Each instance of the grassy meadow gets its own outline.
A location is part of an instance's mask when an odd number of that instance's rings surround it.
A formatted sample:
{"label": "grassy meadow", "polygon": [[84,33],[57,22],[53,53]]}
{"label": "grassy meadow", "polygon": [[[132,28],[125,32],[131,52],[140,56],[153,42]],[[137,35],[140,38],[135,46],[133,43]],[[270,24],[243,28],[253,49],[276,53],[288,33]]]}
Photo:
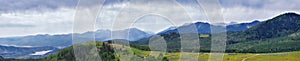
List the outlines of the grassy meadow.
{"label": "grassy meadow", "polygon": [[[289,52],[273,53],[256,53],[258,54],[252,53],[224,53],[223,60],[224,61],[300,61],[300,51],[295,51],[293,52]],[[208,61],[210,56],[210,53],[197,53],[181,52],[178,52],[174,53],[166,53],[165,57],[167,57],[169,61],[180,61],[180,59],[179,58],[181,53],[186,54],[199,54],[198,59],[200,61]],[[139,55],[146,56],[148,56],[150,53],[150,51],[144,51],[136,49],[133,48],[132,51]],[[157,54],[156,56],[158,56]],[[197,57],[196,55],[195,57]]]}

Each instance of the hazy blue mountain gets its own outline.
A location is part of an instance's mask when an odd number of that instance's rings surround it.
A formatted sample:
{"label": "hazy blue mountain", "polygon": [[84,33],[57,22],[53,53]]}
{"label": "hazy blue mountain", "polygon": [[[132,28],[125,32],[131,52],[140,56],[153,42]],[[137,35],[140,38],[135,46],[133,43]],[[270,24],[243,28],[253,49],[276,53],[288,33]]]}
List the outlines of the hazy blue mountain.
{"label": "hazy blue mountain", "polygon": [[[87,38],[91,36],[90,35],[95,34],[96,37],[94,38],[97,40],[106,41],[114,39],[124,39],[129,41],[133,41],[143,38],[151,36],[151,34],[143,31],[136,28],[130,28],[128,29],[115,31],[105,30],[98,30],[95,32],[87,32],[80,35],[81,36],[85,35],[89,35],[90,36],[86,36]],[[111,36],[113,34],[115,34],[113,39]],[[128,37],[123,37],[126,36]]]}
{"label": "hazy blue mountain", "polygon": [[[134,41],[152,36],[152,34],[150,34],[141,30],[134,28],[129,28],[131,29],[119,30],[118,31],[102,30],[92,31],[79,34],[80,33],[70,34],[52,35],[46,35],[48,34],[40,35],[35,35],[20,37],[14,37],[4,38],[0,38],[0,44],[6,44],[22,46],[52,46],[60,48],[66,47],[71,45],[74,44],[90,40],[98,40],[105,41],[115,39],[124,39],[130,41]],[[256,22],[248,23],[244,23],[231,25],[227,26],[229,30],[227,31],[231,31],[244,30],[248,29],[247,27],[251,26],[251,27],[259,23],[258,21],[254,21]],[[197,22],[198,23],[193,23],[196,25],[197,29],[198,32],[202,34],[203,33],[210,33],[210,26],[214,26],[214,25],[210,25],[209,23]],[[184,29],[185,32],[189,32],[190,30],[186,28],[192,27],[190,26],[194,24],[188,24],[175,28],[177,27],[172,27],[163,31],[157,34],[164,34],[168,33],[177,32],[177,29]],[[77,39],[73,41],[72,40],[72,35],[79,39]],[[113,36],[116,38],[111,38],[112,33],[116,34]],[[122,37],[124,36],[129,36],[127,37]],[[215,26],[216,27],[221,27],[219,26]],[[92,36],[95,35],[95,37]]]}
{"label": "hazy blue mountain", "polygon": [[[4,57],[5,58],[41,58],[46,57],[51,54],[52,54],[58,50],[58,48],[52,47],[23,47],[7,46],[0,46],[0,56]],[[39,53],[37,52],[41,52],[43,51],[47,51],[49,52]]]}
{"label": "hazy blue mountain", "polygon": [[[181,27],[183,32],[184,30],[185,32],[185,29],[182,28],[184,28],[196,26],[198,33],[210,33],[210,26],[212,26],[208,23],[200,22],[196,22],[198,23],[194,23],[181,26],[177,27],[171,27],[163,31],[158,33],[159,34],[167,34],[175,32],[178,32]],[[190,30],[191,29],[186,29],[186,30]]]}
{"label": "hazy blue mountain", "polygon": [[[105,41],[113,39],[112,37],[111,39],[111,33],[123,35],[127,36],[129,32],[129,37],[127,38],[123,38],[123,39],[127,40],[131,41],[136,40],[150,36],[152,35],[135,28],[131,28],[129,29],[115,31],[105,30],[100,30],[93,32],[87,32],[79,34],[80,33],[71,34],[53,35],[46,35],[48,34],[42,35],[36,35],[20,37],[14,37],[4,38],[0,38],[0,44],[5,44],[21,46],[51,46],[61,48],[65,47],[70,46],[73,44],[74,44],[86,41],[93,40],[94,40],[93,34],[94,36],[95,34],[95,39],[101,41]],[[75,38],[76,36],[76,40],[72,41],[72,36],[73,34]],[[122,38],[114,38],[117,39],[122,39]]]}
{"label": "hazy blue mountain", "polygon": [[261,22],[256,20],[255,21],[248,23],[232,24],[231,24],[226,27],[228,31],[241,31],[246,30],[254,26],[259,24]]}
{"label": "hazy blue mountain", "polygon": [[[195,26],[196,26],[197,30],[199,34],[209,34],[211,33],[211,29],[209,28],[213,27],[217,28],[220,27],[218,28],[223,28],[222,26],[210,25],[212,24],[201,22],[198,22],[190,24],[177,27],[171,27],[157,34],[166,34],[174,32],[178,32],[178,29],[182,28],[183,30],[184,31],[185,31],[184,28]],[[246,30],[260,23],[259,21],[254,21],[249,23],[245,23],[231,24],[226,26],[228,32],[229,31],[241,31]],[[186,29],[189,30],[191,29]],[[221,32],[216,32],[219,33]]]}
{"label": "hazy blue mountain", "polygon": [[50,35],[44,34],[46,35],[34,35],[30,36],[18,37],[2,38],[0,38],[0,42],[1,40],[0,44],[4,45],[6,44],[10,45],[23,46],[49,46],[60,47],[64,47],[68,46],[72,44],[72,34],[58,35]]}

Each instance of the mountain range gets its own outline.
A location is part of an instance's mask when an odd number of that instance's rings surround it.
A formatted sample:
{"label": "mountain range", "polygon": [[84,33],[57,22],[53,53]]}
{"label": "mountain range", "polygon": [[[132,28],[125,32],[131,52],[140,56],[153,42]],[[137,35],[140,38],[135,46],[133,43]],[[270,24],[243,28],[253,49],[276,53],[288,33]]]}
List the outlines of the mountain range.
{"label": "mountain range", "polygon": [[[142,40],[140,39],[150,38],[153,34],[145,32],[136,28],[132,28],[128,29],[115,31],[105,30],[90,31],[90,32],[69,34],[55,35],[50,35],[46,34],[42,35],[35,35],[20,37],[14,37],[4,38],[0,38],[0,46],[1,44],[3,45],[8,44],[18,46],[31,46],[38,47],[40,48],[22,49],[24,48],[14,47],[0,47],[0,49],[4,49],[0,53],[3,53],[0,55],[6,58],[41,58],[49,55],[48,54],[37,56],[27,55],[30,53],[37,52],[42,50],[46,51],[45,50],[49,49],[49,47],[43,47],[45,46],[49,46],[53,47],[53,51],[51,52],[55,52],[58,49],[64,48],[72,45],[90,40],[94,40],[92,39],[95,38],[95,40],[99,40],[103,41],[114,40],[133,41]],[[228,31],[235,31],[246,30],[248,26],[255,26],[253,25],[260,23],[257,21],[249,23],[234,24],[228,26],[230,30]],[[203,33],[210,33],[209,27],[215,25],[211,25],[208,23],[196,22],[198,23],[193,23],[188,25],[182,26],[179,27],[191,26],[192,24],[196,24],[200,34]],[[164,34],[174,32],[178,31],[177,30],[177,28],[171,29],[169,28],[157,34]],[[116,38],[111,38],[111,34],[113,33],[118,35],[114,36]],[[6,51],[10,51],[14,53],[12,54],[6,54]],[[79,38],[75,41],[72,40],[72,36],[77,38]],[[128,34],[129,35],[127,39],[126,37],[125,38],[121,36],[127,36]],[[16,51],[21,50],[21,52],[18,52]],[[95,35],[95,37],[92,36]],[[6,49],[11,49],[9,50]],[[42,49],[40,50],[37,49]]]}
{"label": "mountain range", "polygon": [[[261,22],[255,21],[248,23],[244,23],[227,25],[226,28],[228,32],[226,32],[227,34],[226,52],[245,53],[264,53],[281,52],[296,51],[300,50],[300,23],[300,15],[295,13],[286,13],[281,15],[280,15],[271,19]],[[74,35],[82,37],[82,41],[86,41],[89,39],[89,35],[93,35],[95,32],[96,36],[96,40],[108,41],[109,40],[117,40],[132,41],[130,46],[143,50],[149,50],[148,44],[149,40],[153,34],[149,34],[138,29],[132,28],[134,29],[128,29],[120,31],[99,30],[94,32],[89,32],[78,34],[73,34]],[[194,24],[197,26],[197,30],[199,35],[200,47],[201,47],[200,52],[210,52],[211,44],[211,34],[209,28],[216,25],[211,25],[208,23],[198,22],[190,24],[177,27],[172,27],[156,34],[163,36],[166,41],[167,45],[168,51],[173,51],[175,52],[180,51],[180,36],[177,31],[178,28],[183,28],[188,26],[192,26]],[[65,35],[44,35],[26,36],[22,37],[2,38],[0,40],[3,41],[2,43],[7,43],[20,42],[12,45],[14,45],[37,46],[52,46],[56,47],[61,46],[67,47],[72,45],[72,34],[67,34]],[[111,38],[108,36],[103,36],[104,35],[111,35],[110,32],[114,32],[123,36],[128,35],[127,32],[134,34],[125,39],[119,38]],[[5,47],[0,47],[0,49],[6,48],[7,49],[11,48],[14,49],[21,49],[23,48]],[[43,42],[48,41],[46,45],[38,44]],[[219,32],[215,35],[217,35],[224,32]],[[102,36],[103,38],[97,37],[98,36]],[[4,57],[10,57],[6,56],[0,55]],[[31,45],[28,41],[32,42]],[[204,38],[203,35],[207,35]],[[65,40],[67,42],[61,42]],[[38,52],[37,50],[32,52]],[[219,25],[215,27],[220,27]],[[36,43],[39,45],[34,45]],[[22,40],[23,42],[19,41]],[[64,44],[69,43],[71,44]],[[27,50],[30,51],[32,50]]]}
{"label": "mountain range", "polygon": [[[138,39],[146,37],[152,35],[135,28],[130,28],[130,29],[115,31],[104,30],[100,30],[93,32],[87,32],[79,34],[79,33],[72,34],[54,35],[50,35],[46,34],[42,35],[36,35],[20,37],[14,37],[4,38],[0,38],[0,45],[3,44],[7,44],[19,46],[51,46],[61,48],[61,47],[65,47],[69,46],[73,44],[79,43],[79,41],[83,41],[94,40],[93,38],[95,38],[95,40],[98,40],[105,41],[113,39],[110,37],[112,32],[115,34],[126,35],[130,34],[128,39],[123,38],[126,40],[138,40]],[[72,41],[72,36],[79,38],[81,38],[80,39],[76,41]],[[94,37],[92,36],[95,35]],[[119,38],[114,38],[117,39]]]}
{"label": "mountain range", "polygon": [[[147,37],[152,35],[135,28],[132,28],[130,29],[115,31],[104,30],[100,30],[93,32],[87,32],[79,34],[78,33],[74,34],[55,35],[46,35],[48,34],[42,35],[36,35],[20,37],[14,37],[4,38],[0,38],[0,45],[12,45],[8,47],[6,46],[0,46],[0,56],[4,57],[5,58],[42,58],[47,56],[51,54],[57,52],[55,51],[66,47],[68,47],[74,44],[85,42],[91,40],[98,40],[105,41],[113,39],[113,38],[110,37],[112,32],[116,33],[115,34],[129,35],[126,33],[130,32],[128,33],[130,34],[128,39],[123,39],[126,40],[137,40],[141,38]],[[52,51],[50,52],[48,52],[44,55],[30,55],[28,54],[32,54],[35,52],[46,51],[50,50]],[[30,48],[17,47],[15,46],[30,46]],[[73,42],[72,37],[72,36],[76,37],[76,41],[74,40]],[[95,37],[92,36],[95,35]],[[117,37],[116,39],[118,39]],[[15,47],[13,47],[14,45]]]}
{"label": "mountain range", "polygon": [[[237,31],[232,31],[233,30],[231,27],[235,26],[234,24],[230,27],[228,26],[227,25],[227,30],[231,28],[232,29],[225,33],[227,33],[226,53],[227,52],[231,52],[229,53],[235,52],[256,53],[263,53],[278,52],[282,52],[295,51],[300,50],[300,21],[300,15],[295,13],[285,13],[271,19],[261,22],[256,21],[247,24],[250,26],[236,27],[241,29],[235,29]],[[167,32],[159,34],[166,40],[168,51],[180,51],[181,47],[180,36],[177,32]],[[205,52],[210,52],[211,44],[211,35],[213,35],[208,33],[206,34],[199,34],[200,47],[200,51]],[[149,42],[149,38],[147,39],[143,39],[139,41],[132,42],[132,44],[143,46],[148,46]],[[221,33],[222,32],[214,34],[214,35],[223,34]],[[204,37],[200,37],[204,35],[207,35]],[[238,24],[241,25],[246,25],[244,24]],[[249,29],[245,29],[245,27],[247,28]]]}
{"label": "mountain range", "polygon": [[[195,26],[197,30],[198,33],[201,34],[210,34],[211,32],[211,27],[217,28],[220,27],[224,27],[222,26],[212,25],[208,23],[202,22],[197,22],[195,23],[189,24],[177,27],[171,27],[165,30],[158,33],[159,34],[166,34],[176,32],[178,32],[178,28],[179,30],[180,28],[184,31],[185,30],[189,30],[191,29],[186,29],[184,28],[191,27]],[[256,25],[260,23],[260,21],[255,20],[255,21],[248,23],[247,23],[231,24],[226,26],[227,29],[225,30],[230,31],[240,31],[247,30],[247,29]],[[186,33],[194,33],[192,32],[183,32]],[[223,32],[221,31],[219,32],[215,32],[218,33]]]}
{"label": "mountain range", "polygon": [[[298,50],[298,44],[296,44],[298,39],[298,35],[300,34],[299,29],[300,29],[299,24],[299,15],[294,13],[286,13],[271,19],[261,22],[257,20],[252,22],[246,23],[242,23],[226,25],[227,35],[228,35],[227,48],[226,52],[276,52],[294,50]],[[85,42],[94,38],[90,36],[95,34],[95,40],[107,41],[111,40],[115,40],[132,41],[131,44],[139,46],[147,45],[149,41],[153,34],[145,32],[136,28],[130,28],[128,29],[115,31],[105,30],[101,30],[93,31],[82,33],[67,34],[57,35],[32,35],[30,36],[18,37],[0,38],[0,45],[5,44],[20,46],[33,46],[35,47],[25,49],[20,47],[4,46],[0,47],[3,51],[0,52],[2,57],[17,58],[39,58],[47,56],[47,54],[51,54],[51,52],[45,54],[40,56],[31,56],[27,54],[32,54],[35,52],[50,50],[52,50],[52,53],[59,49],[63,48],[68,47],[74,44],[81,43],[80,41]],[[201,51],[210,51],[210,42],[211,44],[210,37],[211,33],[210,27],[221,27],[223,26],[210,25],[212,24],[201,22],[195,22],[197,23],[192,23],[177,27],[171,27],[154,35],[160,35],[164,37],[168,45],[168,49],[174,51],[179,51],[180,47],[179,45],[180,37],[178,33],[178,29],[188,27],[195,25],[199,35],[208,35],[208,37],[200,37],[201,42],[206,42],[204,43],[200,43],[202,47]],[[261,45],[266,46],[270,46],[275,45],[288,47],[286,46],[294,45],[289,48],[267,47],[261,47]],[[125,36],[129,35],[128,38],[121,37],[111,38],[112,33],[118,34],[120,36]],[[72,41],[72,36],[76,36],[81,39],[77,41]],[[8,54],[4,51],[10,51],[15,53],[13,54]],[[21,50],[23,52],[16,53],[17,50]],[[282,43],[290,44],[291,45],[286,45]],[[215,34],[222,33],[223,32],[218,32]],[[271,50],[265,50],[269,48]]]}
{"label": "mountain range", "polygon": [[[107,30],[103,30],[91,31],[83,33],[66,34],[58,35],[50,35],[46,34],[38,35],[25,36],[21,37],[16,37],[0,38],[0,45],[3,44],[7,44],[21,46],[51,46],[59,48],[70,46],[73,44],[79,43],[82,41],[93,40],[95,37],[95,40],[107,41],[110,40],[117,39],[121,39],[131,41],[136,41],[140,39],[147,38],[153,35],[152,33],[148,33],[143,31],[136,28],[129,28],[129,29],[114,31]],[[210,33],[210,26],[215,26],[208,23],[198,22],[197,23],[193,23],[188,25],[181,26],[176,28],[170,28],[163,31],[157,34],[165,34],[173,32],[177,32],[177,28],[181,28],[195,24],[197,26],[198,32],[199,34],[206,33]],[[255,21],[250,23],[245,23],[229,25],[226,27],[228,27],[228,31],[239,31],[248,29],[248,27],[251,27],[259,23],[259,21]],[[74,41],[72,41],[72,36],[75,36],[81,39]],[[115,38],[111,38],[111,34],[113,33],[118,35],[114,35]],[[122,36],[127,36],[128,34],[128,38]],[[94,38],[93,36],[94,34],[95,36]]]}

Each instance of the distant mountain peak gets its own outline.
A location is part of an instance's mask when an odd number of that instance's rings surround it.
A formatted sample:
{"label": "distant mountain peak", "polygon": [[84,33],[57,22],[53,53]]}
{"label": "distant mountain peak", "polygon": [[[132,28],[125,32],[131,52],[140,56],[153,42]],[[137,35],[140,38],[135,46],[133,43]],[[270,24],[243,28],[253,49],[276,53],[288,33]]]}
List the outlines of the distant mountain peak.
{"label": "distant mountain peak", "polygon": [[286,23],[284,22],[291,23],[297,23],[293,21],[297,21],[300,19],[298,19],[300,16],[299,14],[292,12],[287,12],[289,13],[285,13],[277,16],[273,18],[266,21],[267,22],[278,22],[278,24],[281,23]]}
{"label": "distant mountain peak", "polygon": [[254,22],[261,22],[258,20],[253,20],[255,21],[251,21]]}
{"label": "distant mountain peak", "polygon": [[[294,13],[290,12],[292,13],[285,13],[268,20],[261,23],[257,26],[255,27],[251,27],[250,30],[244,31],[249,34],[253,34],[255,35],[250,37],[248,38],[256,38],[261,39],[272,38],[285,36],[296,32],[300,31],[300,26],[299,28],[300,22],[300,15],[298,14]],[[256,35],[258,35],[260,36],[255,36]]]}
{"label": "distant mountain peak", "polygon": [[143,31],[143,30],[136,28],[129,28],[125,30],[136,31]]}
{"label": "distant mountain peak", "polygon": [[300,15],[294,12],[289,12],[287,13],[281,14],[284,15]]}
{"label": "distant mountain peak", "polygon": [[289,13],[285,13],[278,16],[275,18],[282,17],[299,17],[300,15],[296,13],[292,12],[287,12]]}

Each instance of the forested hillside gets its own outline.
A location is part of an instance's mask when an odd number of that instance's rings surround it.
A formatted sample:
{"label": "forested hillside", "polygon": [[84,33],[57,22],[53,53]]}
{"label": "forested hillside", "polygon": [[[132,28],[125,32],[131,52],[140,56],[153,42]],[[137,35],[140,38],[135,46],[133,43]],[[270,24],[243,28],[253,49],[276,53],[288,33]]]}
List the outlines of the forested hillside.
{"label": "forested hillside", "polygon": [[[300,30],[300,15],[295,13],[286,13],[265,21],[257,25],[252,27],[249,29],[242,31],[235,31],[227,32],[227,45],[226,52],[235,52],[254,53],[262,53],[279,52],[283,52],[300,50],[300,34],[299,36]],[[174,32],[172,33],[165,34],[161,34],[159,35],[163,36],[167,43],[168,49],[168,51],[172,51],[179,52],[180,50],[180,36],[178,33]],[[211,39],[211,34],[199,34],[200,43],[201,49],[200,47],[200,52],[208,52],[210,51]],[[147,46],[149,41],[145,38],[144,40],[132,42],[132,44]],[[204,35],[208,36],[206,37],[200,37]]]}

